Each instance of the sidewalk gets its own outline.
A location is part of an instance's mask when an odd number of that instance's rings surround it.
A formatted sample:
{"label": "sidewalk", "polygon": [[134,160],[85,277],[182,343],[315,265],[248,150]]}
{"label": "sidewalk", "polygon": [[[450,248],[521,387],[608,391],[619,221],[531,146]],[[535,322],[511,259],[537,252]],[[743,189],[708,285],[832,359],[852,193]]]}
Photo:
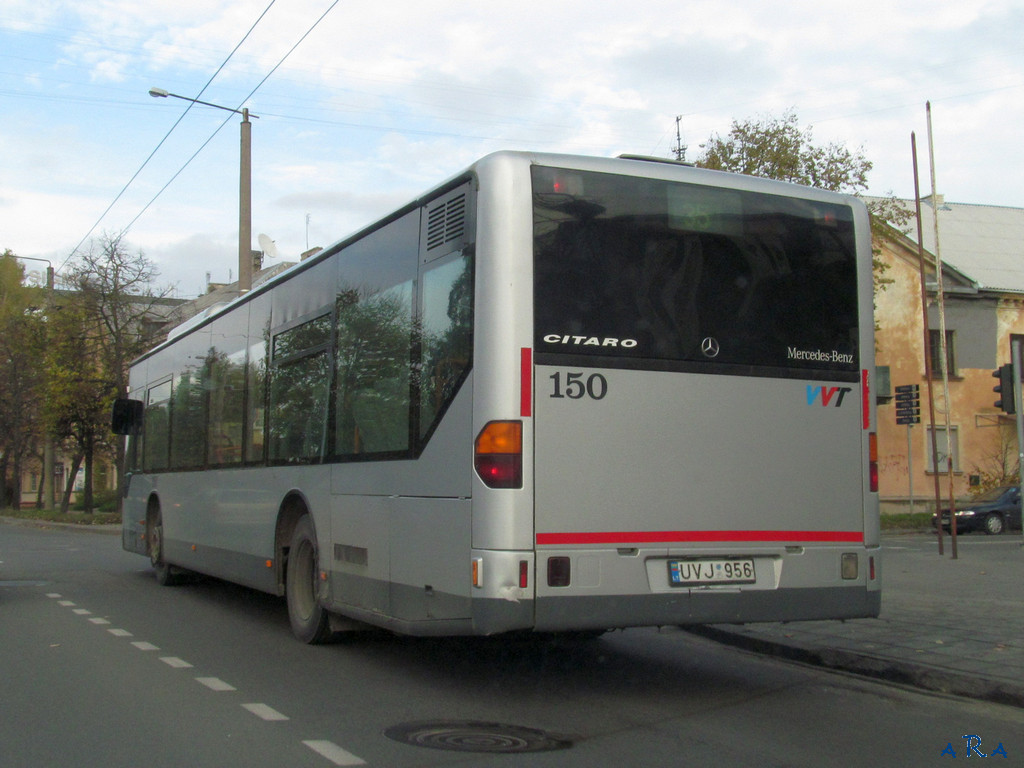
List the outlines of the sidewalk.
{"label": "sidewalk", "polygon": [[940,557],[935,534],[883,535],[882,577],[883,595],[880,618],[867,619],[740,625],[715,625],[691,629],[698,635],[755,651],[940,692],[1024,707],[1024,540],[1019,533],[997,536],[966,534],[958,537],[958,560],[951,560],[951,539],[944,537],[944,555]]}

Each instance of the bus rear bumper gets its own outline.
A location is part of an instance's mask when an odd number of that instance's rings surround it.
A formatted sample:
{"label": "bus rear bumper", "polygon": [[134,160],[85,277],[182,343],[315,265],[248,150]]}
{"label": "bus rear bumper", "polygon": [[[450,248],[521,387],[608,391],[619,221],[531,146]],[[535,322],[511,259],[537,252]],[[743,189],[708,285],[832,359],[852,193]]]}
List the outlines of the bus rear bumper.
{"label": "bus rear bumper", "polygon": [[779,589],[774,591],[720,592],[690,590],[666,594],[540,597],[535,603],[535,628],[538,632],[654,626],[790,621],[878,617],[881,605],[881,592],[856,586]]}

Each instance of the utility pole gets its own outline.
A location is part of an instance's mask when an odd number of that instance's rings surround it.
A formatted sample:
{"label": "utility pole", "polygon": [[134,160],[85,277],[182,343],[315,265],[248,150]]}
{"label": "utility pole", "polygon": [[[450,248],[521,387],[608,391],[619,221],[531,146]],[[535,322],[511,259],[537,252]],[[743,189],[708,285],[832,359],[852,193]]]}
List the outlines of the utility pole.
{"label": "utility pole", "polygon": [[238,257],[239,274],[238,283],[240,293],[247,293],[252,288],[253,258],[251,243],[251,126],[250,117],[257,119],[258,115],[250,115],[248,108],[235,109],[168,92],[164,89],[154,87],[149,90],[149,96],[162,98],[171,97],[194,103],[219,109],[241,115],[240,140],[239,220]]}
{"label": "utility pole", "polygon": [[242,108],[242,115],[240,145],[239,240],[238,245],[239,275],[239,290],[242,294],[252,288],[253,260],[251,241],[251,125],[248,108]]}
{"label": "utility pole", "polygon": [[[919,176],[917,157],[916,134],[911,132],[915,205],[916,214],[918,255],[920,279],[925,377],[928,395],[929,411],[929,435],[931,455],[935,457],[935,465],[933,473],[935,511],[941,521],[941,491],[938,466],[938,452],[936,422],[934,375],[931,363],[930,344],[930,330],[928,306],[928,298],[923,240],[923,228]],[[936,528],[939,555],[944,555],[943,529],[940,523]],[[936,260],[936,271],[941,274],[941,263]],[[951,528],[955,517],[955,510],[951,508]]]}
{"label": "utility pole", "polygon": [[[943,279],[941,251],[939,233],[939,210],[941,206],[937,190],[930,102],[926,102],[926,107],[931,188],[931,203],[933,211],[933,229],[935,245],[934,253],[936,265],[937,296],[940,332],[941,368],[945,409],[945,429],[947,452],[946,458],[951,526],[951,559],[958,559],[956,514],[954,492],[953,440],[951,427],[952,407],[949,385],[948,352],[946,334]],[[938,472],[938,456],[936,456],[936,472]]]}

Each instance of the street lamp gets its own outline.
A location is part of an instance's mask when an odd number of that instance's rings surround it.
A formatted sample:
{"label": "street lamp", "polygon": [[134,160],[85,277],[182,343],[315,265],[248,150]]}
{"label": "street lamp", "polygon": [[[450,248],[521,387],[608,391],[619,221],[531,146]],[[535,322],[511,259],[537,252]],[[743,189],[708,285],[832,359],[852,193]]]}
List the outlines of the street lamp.
{"label": "street lamp", "polygon": [[[153,87],[149,91],[149,95],[156,98],[171,97],[223,110],[242,115],[241,128],[241,146],[239,194],[239,233],[238,250],[239,292],[245,292],[251,289],[253,264],[251,246],[251,124],[249,120],[250,114],[247,108],[239,110],[172,93],[160,88]],[[259,116],[251,115],[254,119]]]}

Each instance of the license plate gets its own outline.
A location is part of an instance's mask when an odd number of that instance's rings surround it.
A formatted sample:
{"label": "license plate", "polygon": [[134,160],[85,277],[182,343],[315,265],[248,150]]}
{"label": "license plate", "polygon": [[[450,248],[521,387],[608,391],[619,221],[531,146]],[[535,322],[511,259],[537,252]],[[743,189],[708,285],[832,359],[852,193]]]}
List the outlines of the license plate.
{"label": "license plate", "polygon": [[668,560],[669,580],[670,586],[696,586],[729,583],[756,583],[754,559],[706,559],[704,560]]}

